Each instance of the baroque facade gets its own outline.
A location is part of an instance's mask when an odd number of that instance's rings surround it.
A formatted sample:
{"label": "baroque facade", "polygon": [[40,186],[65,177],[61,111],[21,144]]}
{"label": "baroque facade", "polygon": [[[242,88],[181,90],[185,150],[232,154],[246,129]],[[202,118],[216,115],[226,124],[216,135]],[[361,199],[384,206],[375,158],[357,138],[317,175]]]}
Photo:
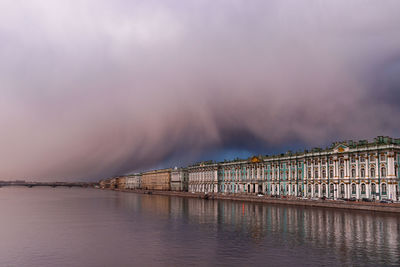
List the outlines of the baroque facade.
{"label": "baroque facade", "polygon": [[288,153],[277,156],[260,156],[245,160],[237,160],[229,162],[217,163],[208,162],[198,164],[188,167],[189,175],[189,192],[251,193],[261,193],[288,197],[293,196],[301,196],[311,198],[318,198],[325,197],[335,199],[341,198],[370,199],[386,199],[399,200],[400,196],[399,189],[400,139],[394,139],[387,137],[378,137],[372,142],[363,141],[356,142],[350,141],[338,143],[334,143],[331,147],[324,150],[318,148],[300,153]]}
{"label": "baroque facade", "polygon": [[203,192],[207,193],[212,192],[222,192],[218,188],[219,181],[218,178],[219,177],[218,172],[219,168],[219,164],[213,163],[207,162],[209,163],[200,163],[200,164],[188,167],[189,177],[189,192]]}
{"label": "baroque facade", "polygon": [[174,191],[187,191],[188,189],[188,173],[186,169],[184,168],[179,168],[175,167],[171,172],[171,190]]}

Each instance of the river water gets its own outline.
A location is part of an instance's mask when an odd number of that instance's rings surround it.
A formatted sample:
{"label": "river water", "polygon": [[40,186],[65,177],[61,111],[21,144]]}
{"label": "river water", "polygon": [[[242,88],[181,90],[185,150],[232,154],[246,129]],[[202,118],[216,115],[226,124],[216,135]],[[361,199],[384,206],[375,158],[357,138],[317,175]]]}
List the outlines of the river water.
{"label": "river water", "polygon": [[365,266],[400,265],[400,216],[392,214],[272,205],[161,196],[75,188],[29,188],[5,187],[0,189],[0,266],[210,266],[326,266],[361,265]]}

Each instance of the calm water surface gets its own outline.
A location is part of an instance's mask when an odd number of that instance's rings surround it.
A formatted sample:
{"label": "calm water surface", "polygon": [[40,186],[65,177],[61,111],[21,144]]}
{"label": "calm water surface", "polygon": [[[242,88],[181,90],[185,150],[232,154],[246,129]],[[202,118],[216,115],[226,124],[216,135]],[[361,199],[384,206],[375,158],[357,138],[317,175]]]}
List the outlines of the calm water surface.
{"label": "calm water surface", "polygon": [[352,265],[375,266],[400,265],[400,219],[398,215],[325,209],[292,207],[223,201],[217,201],[125,193],[90,189],[48,188],[10,188],[0,188],[0,266],[186,266],[190,265],[205,266],[221,265],[226,266],[332,266]]}

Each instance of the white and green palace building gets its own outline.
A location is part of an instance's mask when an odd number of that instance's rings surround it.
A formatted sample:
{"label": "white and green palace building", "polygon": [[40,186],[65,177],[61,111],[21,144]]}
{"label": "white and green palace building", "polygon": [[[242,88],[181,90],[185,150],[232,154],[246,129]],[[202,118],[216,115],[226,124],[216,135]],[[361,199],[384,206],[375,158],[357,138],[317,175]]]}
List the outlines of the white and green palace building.
{"label": "white and green palace building", "polygon": [[366,198],[379,200],[384,199],[400,200],[399,188],[400,140],[381,136],[374,139],[374,143],[363,140],[358,142],[349,141],[334,143],[331,147],[324,150],[317,148],[299,153],[289,153],[273,156],[261,156],[248,159],[217,163],[205,162],[188,167],[189,177],[189,192],[195,192],[248,193],[262,193],[270,195],[291,196],[302,196],[312,198],[319,198],[324,197],[336,199],[341,198],[352,198],[361,199]]}

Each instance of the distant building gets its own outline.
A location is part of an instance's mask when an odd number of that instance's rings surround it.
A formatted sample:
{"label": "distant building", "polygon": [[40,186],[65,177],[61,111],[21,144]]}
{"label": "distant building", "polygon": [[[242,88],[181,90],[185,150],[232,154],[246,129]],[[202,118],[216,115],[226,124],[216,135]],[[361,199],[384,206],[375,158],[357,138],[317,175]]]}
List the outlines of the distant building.
{"label": "distant building", "polygon": [[253,193],[263,193],[272,195],[316,197],[340,198],[373,199],[389,199],[396,200],[400,198],[399,189],[400,139],[393,139],[389,137],[376,137],[373,143],[364,140],[357,142],[350,141],[335,143],[325,150],[317,148],[299,153],[288,153],[275,156],[261,156],[248,159],[217,163],[201,163],[188,167],[189,177],[189,192]]}
{"label": "distant building", "polygon": [[189,184],[188,182],[189,189],[188,187],[189,192],[203,192],[207,193],[212,192],[219,192],[218,187],[219,183],[218,182],[218,176],[219,164],[213,163],[201,163],[201,164],[193,166],[188,167],[189,177]]}
{"label": "distant building", "polygon": [[165,190],[167,191],[171,189],[170,183],[171,179],[171,169],[164,169],[160,170],[157,170],[145,172],[142,173],[142,178],[141,183],[142,189],[151,190]]}
{"label": "distant building", "polygon": [[105,189],[111,189],[113,185],[113,180],[114,182],[113,178],[110,178],[106,179],[100,180],[99,184],[100,188]]}
{"label": "distant building", "polygon": [[179,168],[175,167],[171,172],[171,190],[174,191],[188,191],[188,180],[189,180],[188,176],[188,172],[186,168]]}
{"label": "distant building", "polygon": [[115,178],[114,177],[115,181],[114,187],[118,189],[125,189],[126,187],[126,177],[124,176],[120,176]]}
{"label": "distant building", "polygon": [[106,180],[104,179],[102,180],[100,180],[99,183],[99,187],[102,189],[106,189]]}
{"label": "distant building", "polygon": [[126,182],[126,189],[140,189],[141,187],[141,179],[142,175],[140,174],[130,174],[132,175],[125,176]]}

